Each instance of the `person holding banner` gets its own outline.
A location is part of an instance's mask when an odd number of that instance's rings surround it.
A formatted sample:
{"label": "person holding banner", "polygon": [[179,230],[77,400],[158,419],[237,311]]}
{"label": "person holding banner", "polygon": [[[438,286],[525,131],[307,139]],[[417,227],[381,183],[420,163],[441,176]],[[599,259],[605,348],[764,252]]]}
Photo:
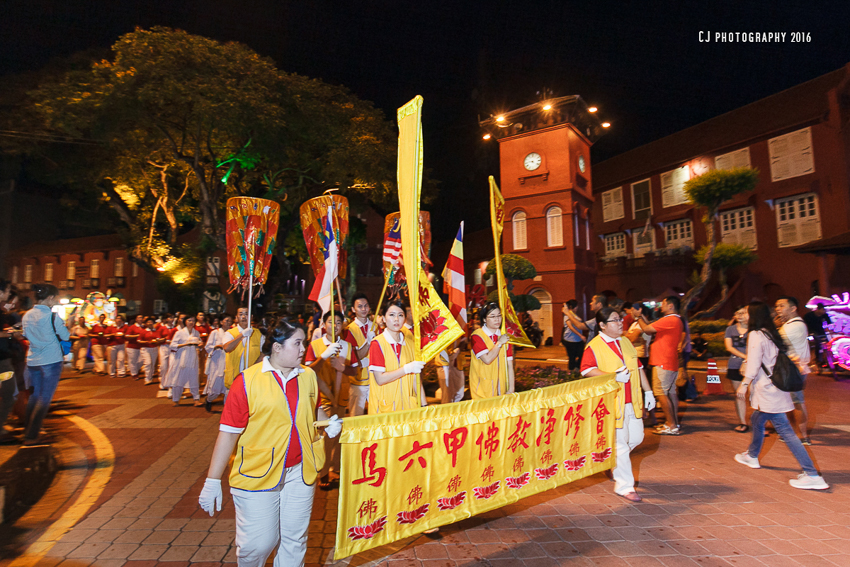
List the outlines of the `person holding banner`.
{"label": "person holding banner", "polygon": [[365,414],[369,390],[369,352],[371,343],[376,336],[375,331],[377,326],[368,318],[370,311],[370,304],[365,294],[359,293],[353,297],[353,309],[355,317],[349,324],[346,330],[345,339],[350,345],[356,355],[359,367],[349,378],[348,416],[356,416]]}
{"label": "person holding banner", "polygon": [[512,345],[507,344],[510,338],[507,334],[502,334],[500,330],[502,319],[502,315],[498,303],[490,302],[478,311],[478,316],[482,326],[472,333],[471,341],[472,357],[470,361],[469,385],[472,399],[476,400],[514,393],[515,387],[513,352]]}
{"label": "person holding banner", "polygon": [[411,335],[403,332],[405,320],[405,305],[400,299],[386,302],[381,311],[386,325],[384,332],[372,341],[369,353],[370,367],[369,399],[368,410],[369,415],[413,409],[427,405],[420,375],[425,363],[415,360],[415,351]]}
{"label": "person holding banner", "polygon": [[[236,454],[229,478],[236,519],[236,555],[239,567],[261,567],[277,545],[274,567],[304,564],[316,479],[324,464],[324,439],[315,426],[316,405],[320,392],[317,376],[311,368],[301,368],[301,360],[305,352],[303,329],[282,320],[270,330],[263,348],[264,359],[237,376],[222,415],[219,434],[213,451],[208,474],[199,498],[199,506],[211,516],[222,506],[221,476],[236,448]],[[341,432],[341,421],[334,416],[325,430],[331,438]]]}
{"label": "person holding banner", "polygon": [[[651,411],[655,406],[655,398],[635,349],[629,340],[623,336],[623,321],[618,312],[610,307],[603,307],[596,312],[595,321],[596,327],[599,332],[587,345],[582,358],[581,369],[582,376],[590,377],[611,373],[615,373],[619,388],[615,413],[616,433],[616,465],[612,472],[615,483],[615,493],[633,502],[639,502],[643,499],[635,492],[634,486],[635,482],[630,460],[630,452],[644,440],[643,410]],[[641,387],[646,391],[641,396]]]}
{"label": "person holding banner", "polygon": [[[229,334],[228,341],[223,348],[226,354],[225,364],[224,385],[229,390],[236,376],[246,368],[251,366],[260,361],[262,356],[261,350],[265,339],[260,332],[255,332],[248,319],[248,309],[244,306],[237,310],[236,323],[227,333]],[[246,344],[248,347],[246,356]]]}

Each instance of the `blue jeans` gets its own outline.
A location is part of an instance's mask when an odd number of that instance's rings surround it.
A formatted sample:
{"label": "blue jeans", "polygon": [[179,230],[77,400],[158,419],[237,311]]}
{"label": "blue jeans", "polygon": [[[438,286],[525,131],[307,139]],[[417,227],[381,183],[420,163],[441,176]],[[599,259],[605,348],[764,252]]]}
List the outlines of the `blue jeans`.
{"label": "blue jeans", "polygon": [[27,423],[24,438],[28,440],[35,440],[38,436],[59,382],[63,365],[62,361],[56,363],[39,366],[27,366],[34,391],[29,399],[26,411]]}
{"label": "blue jeans", "polygon": [[748,450],[749,457],[757,458],[763,445],[765,426],[768,421],[772,422],[775,429],[799,463],[806,474],[810,476],[818,476],[818,473],[811,459],[802,443],[795,434],[786,413],[767,413],[755,410],[751,416],[752,432],[752,440]]}

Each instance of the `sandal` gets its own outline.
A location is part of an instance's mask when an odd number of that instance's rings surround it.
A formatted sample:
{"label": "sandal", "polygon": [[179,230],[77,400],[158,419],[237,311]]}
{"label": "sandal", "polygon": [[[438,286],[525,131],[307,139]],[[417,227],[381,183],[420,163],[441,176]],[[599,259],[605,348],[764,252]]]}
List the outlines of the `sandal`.
{"label": "sandal", "polygon": [[747,433],[750,429],[749,425],[744,424],[740,424],[734,428],[734,431],[741,433]]}

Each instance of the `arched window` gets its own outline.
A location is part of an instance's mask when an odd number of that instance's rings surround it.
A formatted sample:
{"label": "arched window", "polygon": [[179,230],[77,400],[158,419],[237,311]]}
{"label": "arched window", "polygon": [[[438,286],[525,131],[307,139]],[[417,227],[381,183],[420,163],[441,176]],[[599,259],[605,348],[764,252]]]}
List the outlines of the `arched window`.
{"label": "arched window", "polygon": [[522,211],[518,211],[512,215],[513,239],[513,250],[524,250],[528,248],[527,243],[526,213]]}
{"label": "arched window", "polygon": [[548,247],[554,247],[563,246],[563,238],[562,215],[561,207],[553,206],[547,210],[546,216],[547,224],[547,243]]}

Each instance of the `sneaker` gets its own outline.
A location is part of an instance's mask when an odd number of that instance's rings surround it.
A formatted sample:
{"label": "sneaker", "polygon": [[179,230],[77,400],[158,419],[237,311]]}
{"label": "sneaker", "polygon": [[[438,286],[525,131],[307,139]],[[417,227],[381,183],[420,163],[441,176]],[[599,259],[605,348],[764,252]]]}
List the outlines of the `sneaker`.
{"label": "sneaker", "polygon": [[735,461],[754,469],[759,469],[760,465],[758,459],[758,458],[749,456],[748,452],[743,452],[734,456]]}
{"label": "sneaker", "polygon": [[821,476],[810,476],[805,473],[801,473],[796,479],[790,479],[789,484],[795,488],[809,490],[824,490],[829,488],[829,486]]}
{"label": "sneaker", "polygon": [[655,434],[660,435],[673,435],[675,436],[680,435],[681,431],[680,427],[671,428],[665,424],[664,426],[660,427],[654,431]]}
{"label": "sneaker", "polygon": [[801,439],[802,444],[807,446],[811,446],[812,444],[812,442],[810,438],[809,437],[805,437]]}

